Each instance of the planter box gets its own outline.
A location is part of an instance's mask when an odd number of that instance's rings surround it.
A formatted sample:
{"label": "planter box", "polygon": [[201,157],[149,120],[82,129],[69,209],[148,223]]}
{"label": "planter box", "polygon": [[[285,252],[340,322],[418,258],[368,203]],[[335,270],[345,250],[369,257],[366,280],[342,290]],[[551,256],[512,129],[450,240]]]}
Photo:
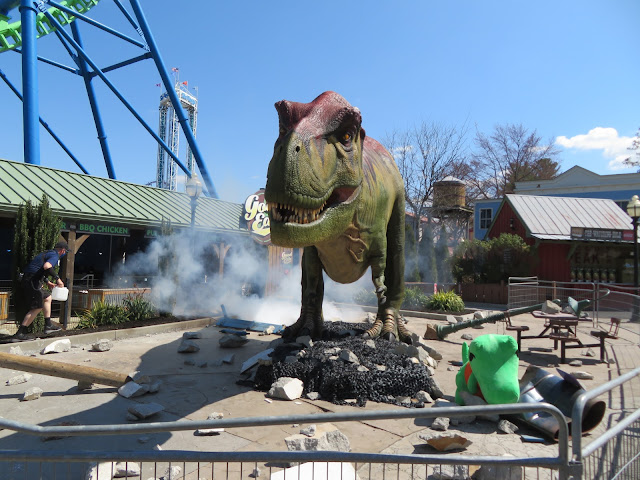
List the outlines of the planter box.
{"label": "planter box", "polygon": [[111,304],[123,304],[123,300],[128,296],[134,296],[141,295],[146,298],[152,290],[149,288],[121,288],[117,289],[82,289],[74,290],[72,300],[72,308],[77,309],[91,309],[95,303],[100,301]]}

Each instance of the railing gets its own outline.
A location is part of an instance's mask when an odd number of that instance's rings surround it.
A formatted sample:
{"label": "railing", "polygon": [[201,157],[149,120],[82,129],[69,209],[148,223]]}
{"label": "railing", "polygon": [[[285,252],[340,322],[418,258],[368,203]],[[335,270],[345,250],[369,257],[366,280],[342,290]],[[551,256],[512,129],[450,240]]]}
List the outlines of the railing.
{"label": "railing", "polygon": [[[258,427],[273,425],[307,424],[392,419],[411,419],[445,417],[452,418],[473,415],[513,415],[525,413],[545,413],[554,417],[560,425],[556,456],[522,457],[486,456],[452,454],[388,454],[328,451],[233,452],[159,451],[128,452],[112,451],[55,451],[49,448],[40,450],[0,450],[0,471],[21,471],[15,478],[82,478],[91,463],[107,463],[99,478],[111,473],[115,462],[136,463],[141,471],[140,478],[157,477],[170,465],[181,466],[184,475],[178,478],[244,478],[256,468],[265,469],[265,461],[270,474],[263,478],[284,479],[313,478],[317,480],[354,480],[356,474],[362,479],[404,478],[408,479],[427,478],[429,473],[440,472],[447,465],[457,466],[469,476],[469,466],[491,467],[501,472],[518,471],[523,478],[555,478],[555,470],[560,480],[575,478],[580,466],[570,462],[568,440],[569,429],[566,419],[559,409],[547,403],[524,403],[520,404],[453,407],[438,407],[423,409],[294,415],[271,417],[254,417],[196,421],[188,420],[160,423],[109,425],[37,426],[0,418],[0,428],[45,437],[128,435],[215,428]],[[277,463],[299,464],[291,471],[283,472],[283,466]],[[305,469],[312,470],[312,476],[300,475]],[[499,478],[511,478],[510,474],[505,473]],[[34,476],[26,476],[30,471]]]}
{"label": "railing", "polygon": [[609,392],[618,387],[626,390],[626,395],[634,396],[630,387],[630,381],[640,376],[640,367],[609,382],[580,395],[574,405],[572,415],[572,442],[573,461],[584,466],[582,478],[587,479],[636,479],[640,478],[640,409],[630,410],[621,410],[618,422],[597,438],[583,447],[582,428],[582,421],[584,408],[588,401]]}

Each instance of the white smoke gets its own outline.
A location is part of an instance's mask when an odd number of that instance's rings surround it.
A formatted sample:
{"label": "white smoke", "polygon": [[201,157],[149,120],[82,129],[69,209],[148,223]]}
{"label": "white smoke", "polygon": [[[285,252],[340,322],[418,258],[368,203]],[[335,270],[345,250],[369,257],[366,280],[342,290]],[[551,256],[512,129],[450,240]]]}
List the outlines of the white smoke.
{"label": "white smoke", "polygon": [[[159,237],[151,243],[145,251],[128,256],[125,263],[119,265],[107,284],[113,288],[121,287],[125,281],[129,286],[142,275],[146,275],[151,291],[149,299],[159,311],[166,312],[179,317],[216,316],[223,314],[222,305],[228,316],[245,320],[281,325],[289,325],[295,322],[300,313],[301,299],[301,268],[296,264],[288,272],[275,280],[277,286],[276,291],[262,295],[268,274],[267,247],[254,245],[250,240],[243,246],[242,241],[233,241],[225,257],[222,275],[213,245],[224,241],[228,246],[229,240],[201,233],[194,235],[187,229],[171,235]],[[340,303],[352,304],[354,295],[363,289],[374,290],[369,270],[358,282],[346,285],[335,283],[325,275],[325,294],[323,310],[325,320],[363,321],[365,314],[360,308],[335,304]],[[170,257],[169,267],[162,271],[158,266],[161,261]],[[253,285],[254,293],[243,292],[243,285]]]}

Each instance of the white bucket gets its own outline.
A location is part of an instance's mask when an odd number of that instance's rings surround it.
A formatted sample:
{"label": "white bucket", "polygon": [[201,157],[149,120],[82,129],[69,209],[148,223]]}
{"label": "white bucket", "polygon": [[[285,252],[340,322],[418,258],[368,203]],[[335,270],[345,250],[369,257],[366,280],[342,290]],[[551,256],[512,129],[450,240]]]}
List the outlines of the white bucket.
{"label": "white bucket", "polygon": [[66,287],[54,287],[51,292],[52,300],[61,301],[66,301],[68,297],[68,288]]}

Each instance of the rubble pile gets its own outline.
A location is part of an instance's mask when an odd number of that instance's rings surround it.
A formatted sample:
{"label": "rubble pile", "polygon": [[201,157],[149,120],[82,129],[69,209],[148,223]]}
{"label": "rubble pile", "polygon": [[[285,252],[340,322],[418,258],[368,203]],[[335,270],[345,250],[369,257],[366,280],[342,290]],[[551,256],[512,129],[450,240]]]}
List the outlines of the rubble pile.
{"label": "rubble pile", "polygon": [[[401,352],[397,343],[381,339],[365,339],[361,336],[367,325],[338,322],[326,322],[325,340],[309,341],[301,337],[289,343],[282,342],[274,347],[270,362],[261,362],[254,378],[254,385],[257,390],[268,391],[274,382],[283,377],[299,378],[304,384],[303,395],[317,393],[321,399],[337,404],[354,404],[364,406],[367,400],[408,406],[423,407],[424,402],[415,398],[418,392],[425,391],[435,398],[442,396],[440,390],[430,372],[430,366]],[[415,400],[408,403],[407,398]]]}

